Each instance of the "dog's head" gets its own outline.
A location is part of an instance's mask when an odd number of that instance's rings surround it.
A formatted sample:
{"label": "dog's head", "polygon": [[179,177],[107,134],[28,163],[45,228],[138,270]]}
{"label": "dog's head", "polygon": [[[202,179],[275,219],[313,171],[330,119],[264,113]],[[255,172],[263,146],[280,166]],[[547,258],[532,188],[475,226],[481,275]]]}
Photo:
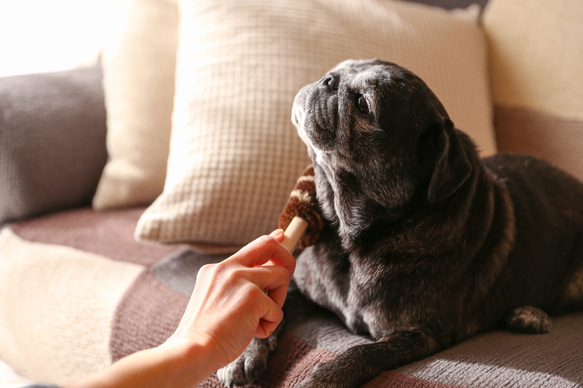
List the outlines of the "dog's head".
{"label": "dog's head", "polygon": [[294,101],[292,118],[316,168],[319,195],[325,216],[333,220],[337,216],[340,222],[357,223],[367,218],[398,211],[415,197],[422,197],[430,204],[435,204],[451,196],[471,174],[471,165],[457,133],[442,104],[423,81],[411,72],[394,64],[377,60],[356,61],[350,60],[340,64],[318,81],[302,88]]}

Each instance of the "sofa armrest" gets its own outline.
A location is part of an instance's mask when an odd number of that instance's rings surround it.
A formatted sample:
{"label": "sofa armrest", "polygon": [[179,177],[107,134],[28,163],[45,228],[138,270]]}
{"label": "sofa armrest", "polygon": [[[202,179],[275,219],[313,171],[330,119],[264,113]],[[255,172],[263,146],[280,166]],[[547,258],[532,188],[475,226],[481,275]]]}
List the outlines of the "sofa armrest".
{"label": "sofa armrest", "polygon": [[61,72],[25,75],[0,78],[0,224],[57,210],[90,204],[107,157],[106,144],[106,114],[101,80],[103,75],[100,66]]}

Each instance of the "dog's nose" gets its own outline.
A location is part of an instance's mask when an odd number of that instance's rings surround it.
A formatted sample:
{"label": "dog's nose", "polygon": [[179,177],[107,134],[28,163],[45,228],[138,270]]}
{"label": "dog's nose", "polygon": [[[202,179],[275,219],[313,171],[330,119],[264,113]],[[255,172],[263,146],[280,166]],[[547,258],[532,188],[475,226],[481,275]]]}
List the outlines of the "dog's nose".
{"label": "dog's nose", "polygon": [[328,88],[335,91],[338,90],[339,82],[339,78],[337,75],[333,74],[328,74],[321,79],[319,84],[324,87]]}

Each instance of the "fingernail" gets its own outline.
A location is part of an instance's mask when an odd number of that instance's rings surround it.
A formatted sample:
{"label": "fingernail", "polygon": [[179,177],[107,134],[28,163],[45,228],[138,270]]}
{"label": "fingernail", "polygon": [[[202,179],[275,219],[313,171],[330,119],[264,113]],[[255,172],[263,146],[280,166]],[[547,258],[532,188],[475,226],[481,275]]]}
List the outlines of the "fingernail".
{"label": "fingernail", "polygon": [[270,233],[270,236],[274,238],[278,241],[280,242],[282,241],[284,237],[284,233],[283,229],[277,229]]}

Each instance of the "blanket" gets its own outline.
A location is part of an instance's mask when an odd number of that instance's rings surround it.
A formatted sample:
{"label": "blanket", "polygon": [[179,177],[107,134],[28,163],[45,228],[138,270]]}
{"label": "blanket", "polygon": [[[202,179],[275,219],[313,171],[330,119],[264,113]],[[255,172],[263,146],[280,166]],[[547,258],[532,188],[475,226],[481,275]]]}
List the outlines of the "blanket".
{"label": "blanket", "polygon": [[[162,343],[176,328],[195,283],[197,270],[206,263],[220,261],[226,257],[205,254],[192,250],[186,245],[155,245],[136,242],[133,237],[135,226],[143,208],[98,212],[82,208],[14,223],[0,230],[0,360],[11,366],[20,375],[32,381],[59,382],[88,375],[131,353]],[[576,387],[583,386],[583,313],[554,318],[552,333],[544,335],[524,335],[502,331],[485,333],[426,359],[380,375],[365,387]],[[339,353],[356,344],[371,342],[370,338],[351,334],[334,315],[322,309],[288,330],[281,338],[278,348],[269,360],[267,371],[257,384],[262,387],[292,387],[307,376],[318,363],[333,359]],[[200,387],[221,387],[215,374],[201,383]]]}

